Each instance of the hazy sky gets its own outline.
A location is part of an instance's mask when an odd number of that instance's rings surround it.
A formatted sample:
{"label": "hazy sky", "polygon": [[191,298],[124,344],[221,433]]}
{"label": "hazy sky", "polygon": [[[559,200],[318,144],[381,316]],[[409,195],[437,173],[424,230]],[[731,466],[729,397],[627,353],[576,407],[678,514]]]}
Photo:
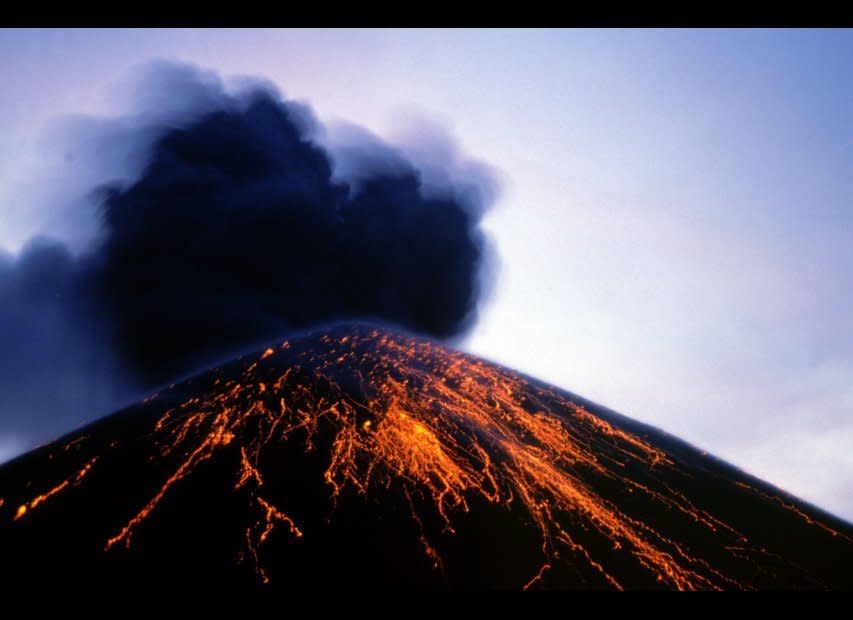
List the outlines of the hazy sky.
{"label": "hazy sky", "polygon": [[[40,198],[37,180],[51,174],[51,154],[41,139],[57,117],[73,113],[108,114],[123,112],[122,86],[132,68],[155,58],[188,61],[219,72],[264,77],[276,83],[287,97],[307,100],[323,120],[351,120],[392,139],[423,117],[447,127],[466,151],[501,170],[504,192],[485,222],[501,258],[495,289],[464,348],[551,382],[672,433],[837,514],[853,520],[853,321],[850,286],[853,273],[853,38],[852,31],[627,31],[619,30],[489,31],[0,31],[0,247],[14,252],[34,232],[62,228]],[[13,438],[0,437],[0,459],[17,449]]]}

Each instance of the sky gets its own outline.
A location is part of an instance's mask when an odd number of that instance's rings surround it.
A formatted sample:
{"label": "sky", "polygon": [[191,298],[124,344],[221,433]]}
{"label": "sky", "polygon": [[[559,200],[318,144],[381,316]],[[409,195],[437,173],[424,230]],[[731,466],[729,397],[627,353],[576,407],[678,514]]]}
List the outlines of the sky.
{"label": "sky", "polygon": [[[230,30],[4,30],[0,40],[0,247],[13,254],[36,232],[69,233],[43,188],[58,164],[44,138],[63,116],[119,114],[128,107],[127,76],[144,62],[163,59],[192,63],[225,75],[259,76],[276,84],[287,97],[308,102],[324,122],[352,121],[392,141],[426,122],[445,128],[465,152],[497,169],[503,191],[483,222],[499,257],[495,280],[477,323],[459,347],[550,382],[675,435],[840,516],[853,520],[853,300],[853,180],[853,32],[840,30]],[[24,448],[16,437],[0,437],[0,461]],[[69,191],[82,191],[92,179],[71,179]]]}

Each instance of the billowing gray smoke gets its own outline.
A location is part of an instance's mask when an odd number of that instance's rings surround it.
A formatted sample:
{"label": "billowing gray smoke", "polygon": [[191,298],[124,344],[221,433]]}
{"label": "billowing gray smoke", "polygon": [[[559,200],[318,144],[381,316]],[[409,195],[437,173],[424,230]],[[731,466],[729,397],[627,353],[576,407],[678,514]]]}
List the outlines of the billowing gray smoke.
{"label": "billowing gray smoke", "polygon": [[[4,257],[0,263],[0,330],[4,352],[0,370],[0,433],[41,440],[101,413],[131,395],[207,365],[232,353],[319,323],[349,319],[378,320],[445,340],[463,334],[475,321],[488,248],[478,223],[494,195],[495,182],[484,165],[450,169],[452,162],[422,161],[416,166],[402,151],[353,126],[336,150],[322,145],[326,132],[306,106],[285,100],[271,87],[255,85],[236,94],[227,92],[217,77],[187,67],[161,64],[147,69],[144,90],[146,114],[76,132],[103,152],[136,153],[139,169],[122,183],[107,178],[90,194],[97,207],[98,233],[74,255],[60,243],[40,240],[30,243],[18,257]],[[168,112],[151,115],[152,102]]]}

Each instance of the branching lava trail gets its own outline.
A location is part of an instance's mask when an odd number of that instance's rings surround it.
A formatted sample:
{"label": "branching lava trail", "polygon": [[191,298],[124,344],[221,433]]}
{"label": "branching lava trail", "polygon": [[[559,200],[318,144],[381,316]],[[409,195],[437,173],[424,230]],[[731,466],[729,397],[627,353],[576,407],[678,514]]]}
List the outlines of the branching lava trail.
{"label": "branching lava trail", "polygon": [[[672,478],[681,475],[679,459],[637,433],[623,429],[559,392],[482,360],[424,341],[362,326],[343,333],[333,331],[300,348],[288,342],[264,351],[237,375],[219,377],[208,392],[191,397],[164,412],[150,431],[159,451],[152,457],[177,463],[158,490],[103,543],[106,554],[132,547],[134,534],[169,496],[170,492],[210,461],[235,450],[239,457],[232,483],[234,491],[248,494],[253,521],[245,524],[243,559],[251,563],[261,583],[275,578],[264,567],[264,543],[279,530],[294,540],[316,534],[265,492],[264,454],[285,442],[297,442],[310,452],[325,440],[329,455],[323,483],[328,487],[331,509],[343,494],[375,498],[393,488],[403,494],[419,531],[422,550],[436,571],[446,570],[438,539],[457,536],[457,523],[476,499],[507,510],[523,510],[541,540],[541,564],[518,587],[545,586],[559,563],[582,565],[597,575],[602,587],[629,588],[588,540],[605,540],[610,550],[662,585],[677,589],[749,589],[752,585],[717,568],[714,561],[616,501],[625,493],[660,510],[673,525],[692,527],[724,541],[720,551],[749,563],[766,553],[735,526],[697,504],[697,499],[672,486]],[[84,483],[88,473],[98,465],[99,455],[92,455],[78,472],[17,508],[17,520],[63,491]],[[796,516],[850,542],[847,536],[783,503]],[[736,482],[741,493],[765,493],[744,482]],[[430,535],[423,523],[429,517],[442,526]],[[171,390],[149,398],[153,403]]]}

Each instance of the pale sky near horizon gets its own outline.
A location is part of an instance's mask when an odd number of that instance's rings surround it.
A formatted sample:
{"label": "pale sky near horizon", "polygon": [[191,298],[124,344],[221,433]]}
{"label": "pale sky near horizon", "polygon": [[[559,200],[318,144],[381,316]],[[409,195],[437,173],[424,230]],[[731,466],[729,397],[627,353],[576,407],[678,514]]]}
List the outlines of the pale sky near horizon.
{"label": "pale sky near horizon", "polygon": [[[51,214],[39,210],[32,181],[46,175],[43,137],[56,118],[71,114],[111,115],[123,112],[122,85],[133,68],[154,58],[189,62],[225,75],[253,75],[273,81],[287,97],[308,101],[322,120],[350,120],[393,140],[413,118],[428,118],[448,129],[466,153],[499,169],[504,191],[484,222],[500,258],[495,286],[463,348],[548,381],[673,434],[834,513],[853,521],[853,320],[850,287],[853,265],[853,31],[835,30],[449,30],[218,31],[150,30],[54,31],[0,30],[0,248],[14,252],[32,235],[52,227]],[[14,438],[0,437],[0,460],[21,448]]]}

